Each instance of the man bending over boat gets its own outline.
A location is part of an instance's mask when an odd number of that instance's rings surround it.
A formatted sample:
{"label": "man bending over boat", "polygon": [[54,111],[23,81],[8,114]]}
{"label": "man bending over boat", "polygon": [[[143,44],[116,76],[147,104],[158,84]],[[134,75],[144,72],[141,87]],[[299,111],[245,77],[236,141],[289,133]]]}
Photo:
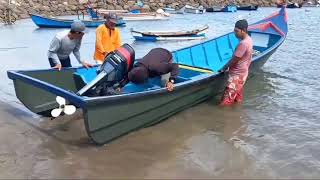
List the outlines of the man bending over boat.
{"label": "man bending over boat", "polygon": [[128,73],[128,80],[136,84],[141,84],[147,81],[149,77],[152,78],[152,77],[161,76],[161,80],[162,86],[166,87],[168,91],[173,91],[174,87],[174,83],[179,72],[179,68],[178,64],[174,63],[173,64],[172,54],[171,52],[165,49],[161,48],[154,48],[138,62],[134,65],[133,69]]}
{"label": "man bending over boat", "polygon": [[117,22],[117,16],[114,14],[106,14],[104,18],[106,19],[105,23],[99,26],[96,30],[96,43],[95,47],[94,58],[97,62],[97,63],[102,64],[104,61],[105,57],[108,53],[113,51],[117,49],[122,45],[121,40],[121,36],[120,31],[119,29],[115,27]]}
{"label": "man bending over boat", "polygon": [[57,33],[51,42],[48,52],[48,59],[50,64],[52,68],[58,69],[60,71],[62,67],[71,67],[71,64],[69,55],[70,55],[72,51],[74,55],[78,62],[87,68],[92,66],[92,65],[81,60],[80,53],[79,49],[80,50],[82,38],[86,30],[85,25],[80,21],[76,21],[71,24],[71,30],[68,30]]}
{"label": "man bending over boat", "polygon": [[238,20],[235,25],[234,32],[237,38],[240,39],[240,42],[236,49],[232,58],[224,67],[229,67],[229,74],[227,86],[225,89],[220,105],[231,105],[236,102],[243,102],[243,88],[248,75],[249,67],[252,60],[253,42],[247,31],[248,27],[248,22],[245,20]]}

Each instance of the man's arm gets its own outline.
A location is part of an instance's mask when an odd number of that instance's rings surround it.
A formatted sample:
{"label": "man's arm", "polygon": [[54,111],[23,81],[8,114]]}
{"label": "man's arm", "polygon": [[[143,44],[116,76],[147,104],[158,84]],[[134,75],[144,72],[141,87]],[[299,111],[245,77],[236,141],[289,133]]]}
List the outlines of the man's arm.
{"label": "man's arm", "polygon": [[169,63],[170,65],[170,69],[171,75],[169,79],[170,80],[171,80],[175,81],[179,73],[179,68],[178,64],[174,63]]}
{"label": "man's arm", "polygon": [[174,84],[178,75],[179,71],[179,67],[178,64],[174,63],[169,63],[170,67],[169,66],[170,70],[170,75],[169,80],[165,85],[168,91],[173,91],[174,89]]}
{"label": "man's arm", "polygon": [[127,83],[128,85],[129,81],[127,77],[126,78],[119,82],[119,84],[117,88],[123,88]]}
{"label": "man's arm", "polygon": [[226,64],[223,66],[224,67],[220,69],[223,71],[225,71],[228,67],[232,66],[237,62],[241,59],[240,58],[234,55],[233,55],[232,59]]}
{"label": "man's arm", "polygon": [[81,44],[81,40],[79,40],[76,45],[73,51],[73,53],[75,57],[80,64],[83,64],[82,60],[81,62],[80,50]]}
{"label": "man's arm", "polygon": [[116,35],[117,36],[116,39],[116,49],[118,49],[122,44],[121,38],[121,34],[119,30],[117,29],[114,30],[117,32]]}
{"label": "man's arm", "polygon": [[233,56],[229,62],[225,65],[223,67],[221,70],[224,70],[229,67],[234,65],[237,62],[243,57],[245,53],[247,48],[245,44],[240,42],[240,43],[237,47],[235,52],[234,52]]}
{"label": "man's arm", "polygon": [[48,57],[51,58],[52,58],[53,62],[56,64],[60,64],[59,59],[57,53],[57,52],[59,49],[61,45],[61,43],[59,39],[55,37],[54,38],[51,42],[48,52]]}

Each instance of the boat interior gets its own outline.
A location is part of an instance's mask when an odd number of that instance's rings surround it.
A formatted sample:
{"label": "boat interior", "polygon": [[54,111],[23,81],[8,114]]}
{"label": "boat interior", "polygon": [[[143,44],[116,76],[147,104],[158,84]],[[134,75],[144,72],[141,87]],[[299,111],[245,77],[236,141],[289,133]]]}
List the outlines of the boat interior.
{"label": "boat interior", "polygon": [[[175,62],[180,64],[212,70],[213,72],[217,72],[223,68],[229,61],[232,57],[235,50],[239,42],[234,33],[230,33],[223,36],[205,42],[194,46],[178,50],[173,52]],[[281,36],[274,34],[275,35],[257,32],[249,32],[249,34],[253,40],[253,46],[254,52],[253,56],[256,56],[262,53],[274,45],[280,40]]]}
{"label": "boat interior", "polygon": [[[75,68],[65,68],[60,71],[44,70],[18,71],[21,74],[33,78],[33,81],[38,81],[40,80],[43,85],[42,88],[46,90],[46,87],[51,86],[58,87],[64,90],[71,92],[76,93],[87,84],[97,77],[97,72],[98,66],[87,69],[83,67]],[[154,90],[162,88],[161,81],[160,77],[156,77],[154,78],[150,78],[146,83],[142,84],[137,84],[129,83],[124,87],[122,89],[121,93],[124,94],[139,92]],[[185,66],[187,67],[181,67],[179,71],[179,75],[176,80],[176,83],[182,83],[191,80],[200,78],[202,74],[202,76],[208,76],[208,74],[212,72],[208,70],[195,68]]]}
{"label": "boat interior", "polygon": [[[129,83],[122,88],[122,94],[147,91],[154,90],[162,88],[161,81],[160,77],[155,77],[153,78],[149,78],[147,82],[143,84],[139,84]],[[77,69],[73,74],[78,91],[79,90],[85,85],[92,81],[97,75],[97,71],[96,67],[94,68],[89,69],[81,68]],[[209,73],[210,71],[202,69],[200,69],[189,67],[181,67],[180,66],[179,75],[176,80],[176,83],[181,83],[192,80],[202,75]]]}

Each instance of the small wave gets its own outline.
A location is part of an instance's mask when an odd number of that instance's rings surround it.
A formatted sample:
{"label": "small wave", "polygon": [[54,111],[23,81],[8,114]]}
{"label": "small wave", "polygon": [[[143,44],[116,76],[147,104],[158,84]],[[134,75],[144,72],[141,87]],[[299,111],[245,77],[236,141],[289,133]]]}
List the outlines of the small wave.
{"label": "small wave", "polygon": [[5,51],[19,49],[24,49],[29,47],[23,46],[20,47],[3,47],[5,48],[0,47],[0,51]]}

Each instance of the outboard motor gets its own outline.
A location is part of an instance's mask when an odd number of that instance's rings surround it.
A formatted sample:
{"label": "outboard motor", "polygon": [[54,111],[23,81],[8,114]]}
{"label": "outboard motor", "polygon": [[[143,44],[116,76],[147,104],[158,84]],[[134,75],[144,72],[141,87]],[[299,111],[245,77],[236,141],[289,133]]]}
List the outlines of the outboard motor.
{"label": "outboard motor", "polygon": [[114,51],[109,53],[105,58],[104,63],[99,67],[98,74],[95,78],[76,93],[81,96],[84,95],[98,96],[101,95],[108,95],[107,91],[110,89],[111,91],[114,90],[114,85],[118,84],[123,81],[127,79],[128,72],[132,69],[135,58],[135,53],[133,48],[129,44],[124,44],[119,48]]}

